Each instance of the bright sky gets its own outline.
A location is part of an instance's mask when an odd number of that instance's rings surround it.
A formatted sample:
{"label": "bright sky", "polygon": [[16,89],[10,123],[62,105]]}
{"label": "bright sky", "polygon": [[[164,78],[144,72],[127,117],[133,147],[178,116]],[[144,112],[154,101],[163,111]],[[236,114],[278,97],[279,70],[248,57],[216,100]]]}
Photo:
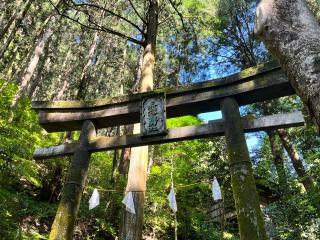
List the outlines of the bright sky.
{"label": "bright sky", "polygon": [[[221,119],[222,117],[221,111],[217,111],[215,112],[211,112],[200,114],[197,116],[205,122],[207,123],[208,121],[213,120]],[[256,136],[252,134],[246,134],[246,139],[249,150],[249,152],[258,144],[258,140]]]}

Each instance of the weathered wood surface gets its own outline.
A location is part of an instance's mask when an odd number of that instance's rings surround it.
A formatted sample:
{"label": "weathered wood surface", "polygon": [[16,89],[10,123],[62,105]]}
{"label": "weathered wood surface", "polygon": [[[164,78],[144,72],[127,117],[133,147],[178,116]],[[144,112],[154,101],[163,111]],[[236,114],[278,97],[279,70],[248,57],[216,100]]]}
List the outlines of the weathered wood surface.
{"label": "weathered wood surface", "polygon": [[70,165],[68,175],[62,192],[61,197],[58,208],[51,230],[49,238],[51,240],[72,240],[73,232],[80,203],[84,187],[86,182],[90,158],[89,145],[90,139],[95,138],[96,136],[96,130],[93,123],[89,121],[84,121],[79,142],[75,149],[75,153]]}
{"label": "weathered wood surface", "polygon": [[254,178],[253,171],[248,149],[245,138],[244,131],[244,126],[240,114],[237,102],[231,98],[226,98],[221,103],[221,110],[225,125],[225,130],[226,146],[231,179],[231,183],[237,216],[240,235],[240,239],[247,240],[267,240],[266,230],[265,229],[263,215],[259,205],[259,199]]}
{"label": "weathered wood surface", "polygon": [[[140,134],[136,134],[127,136],[107,137],[103,137],[101,136],[94,139],[90,142],[89,151],[92,152],[112,150],[120,148],[140,146],[157,144],[202,138],[218,136],[223,136],[225,131],[224,122],[221,120],[215,120],[205,124],[194,126],[190,126],[172,129],[168,129],[168,134],[164,136],[156,136],[141,138]],[[293,112],[295,113],[283,114],[279,114],[262,117],[255,119],[251,117],[246,117],[242,119],[245,132],[250,132],[267,130],[291,127],[300,126],[304,124],[304,119],[301,112]],[[40,148],[35,150],[34,157],[36,159],[43,159],[68,155],[72,155],[77,145],[77,141],[73,143],[60,145],[47,148]]]}
{"label": "weathered wood surface", "polygon": [[135,192],[132,192],[136,214],[133,214],[129,212],[123,206],[123,213],[122,220],[121,218],[122,223],[120,226],[120,234],[119,238],[125,240],[130,240],[135,239],[139,240],[142,239],[141,235],[142,233],[144,217],[144,212],[145,192],[143,191],[139,191]]}
{"label": "weathered wood surface", "polygon": [[32,105],[35,110],[39,112],[39,122],[48,132],[61,131],[80,130],[83,120],[90,120],[94,122],[97,128],[131,124],[139,122],[140,104],[141,98],[155,93],[164,92],[166,95],[166,109],[168,118],[189,115],[218,110],[220,109],[220,100],[226,97],[233,97],[237,101],[239,105],[244,105],[293,94],[295,93],[282,70],[276,64],[262,65],[254,68],[250,68],[228,77],[212,80],[188,86],[177,87],[159,90],[152,92],[136,94],[132,95],[86,102],[77,101],[53,102],[33,102]]}

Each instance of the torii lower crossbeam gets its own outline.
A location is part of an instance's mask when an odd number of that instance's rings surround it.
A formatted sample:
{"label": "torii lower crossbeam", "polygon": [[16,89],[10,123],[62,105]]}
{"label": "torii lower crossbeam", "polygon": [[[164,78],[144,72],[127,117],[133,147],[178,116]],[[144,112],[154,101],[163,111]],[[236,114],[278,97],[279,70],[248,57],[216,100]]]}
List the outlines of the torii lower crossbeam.
{"label": "torii lower crossbeam", "polygon": [[[203,124],[195,126],[190,126],[172,129],[168,129],[168,134],[163,136],[162,135],[143,138],[139,134],[123,136],[108,137],[100,136],[91,140],[88,147],[88,151],[95,152],[119,149],[127,147],[132,147],[158,144],[203,138],[221,136],[223,136],[225,131],[224,123],[221,119],[220,120],[212,121],[207,124]],[[251,132],[273,130],[281,128],[296,127],[304,124],[304,119],[301,112],[293,112],[295,113],[283,114],[279,114],[253,119],[255,118],[246,117],[242,119],[245,132]],[[39,148],[35,150],[34,157],[36,159],[42,159],[65,156],[74,154],[76,148],[78,144],[77,142],[46,148]]]}

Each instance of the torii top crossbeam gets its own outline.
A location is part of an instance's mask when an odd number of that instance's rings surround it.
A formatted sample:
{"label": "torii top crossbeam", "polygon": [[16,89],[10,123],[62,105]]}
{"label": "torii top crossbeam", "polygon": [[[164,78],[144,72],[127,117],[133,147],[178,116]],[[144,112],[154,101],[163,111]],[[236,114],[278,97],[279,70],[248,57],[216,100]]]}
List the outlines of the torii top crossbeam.
{"label": "torii top crossbeam", "polygon": [[32,108],[39,112],[39,121],[42,127],[49,132],[80,130],[84,120],[90,120],[94,122],[97,129],[102,128],[136,123],[140,121],[140,103],[142,98],[159,93],[164,93],[166,100],[166,112],[167,118],[189,115],[218,110],[220,109],[220,103],[223,98],[230,97],[234,98],[240,106],[257,102],[294,94],[294,90],[289,83],[284,73],[276,63],[269,63],[256,67],[250,68],[233,75],[227,77],[216,79],[187,86],[174,87],[150,92],[112,98],[108,98],[94,101],[66,101],[44,102],[32,102]]}

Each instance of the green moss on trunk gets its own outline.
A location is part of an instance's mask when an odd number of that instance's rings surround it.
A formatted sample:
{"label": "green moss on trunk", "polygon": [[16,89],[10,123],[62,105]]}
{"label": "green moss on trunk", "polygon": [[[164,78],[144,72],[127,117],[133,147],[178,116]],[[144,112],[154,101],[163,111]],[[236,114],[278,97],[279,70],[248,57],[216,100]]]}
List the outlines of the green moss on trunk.
{"label": "green moss on trunk", "polygon": [[225,132],[231,175],[231,181],[237,214],[240,233],[241,240],[263,240],[267,239],[262,212],[259,205],[259,201],[254,178],[248,150],[246,143],[238,105],[234,99],[228,98],[222,101],[221,106],[223,117],[225,124]]}
{"label": "green moss on trunk", "polygon": [[88,147],[90,139],[96,137],[96,131],[94,125],[91,121],[85,121],[83,124],[81,134],[79,140],[79,144],[76,150],[72,161],[70,166],[68,175],[62,194],[61,198],[55,218],[54,222],[52,226],[49,238],[51,240],[72,240],[73,231],[81,199],[83,190],[87,176],[88,169],[90,157],[90,153],[88,151]]}

